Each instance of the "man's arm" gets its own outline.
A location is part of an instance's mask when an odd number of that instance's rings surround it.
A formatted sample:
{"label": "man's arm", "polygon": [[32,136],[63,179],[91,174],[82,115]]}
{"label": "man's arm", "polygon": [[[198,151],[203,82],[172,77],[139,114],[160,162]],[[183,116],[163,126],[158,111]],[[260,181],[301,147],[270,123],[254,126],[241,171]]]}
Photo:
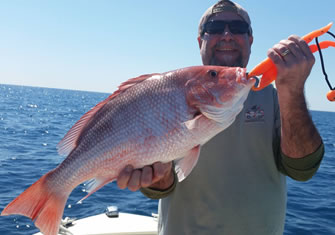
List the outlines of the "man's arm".
{"label": "man's arm", "polygon": [[287,156],[294,158],[301,158],[310,154],[314,152],[320,145],[322,141],[320,136],[317,130],[312,121],[307,109],[304,96],[303,94],[296,94],[295,96],[291,96],[291,98],[286,98],[290,96],[289,95],[278,92],[278,96],[281,113],[281,151]]}
{"label": "man's arm", "polygon": [[[277,74],[276,85],[278,93],[278,99],[280,108],[281,124],[281,151],[287,156],[291,158],[302,158],[316,151],[320,146],[322,142],[321,138],[309,114],[306,103],[304,93],[304,85],[306,80],[310,73],[315,61],[314,57],[310,51],[307,43],[297,36],[292,36],[285,40],[281,41],[268,51],[269,58],[276,64],[277,70]],[[286,50],[290,50],[288,54],[284,55]]]}

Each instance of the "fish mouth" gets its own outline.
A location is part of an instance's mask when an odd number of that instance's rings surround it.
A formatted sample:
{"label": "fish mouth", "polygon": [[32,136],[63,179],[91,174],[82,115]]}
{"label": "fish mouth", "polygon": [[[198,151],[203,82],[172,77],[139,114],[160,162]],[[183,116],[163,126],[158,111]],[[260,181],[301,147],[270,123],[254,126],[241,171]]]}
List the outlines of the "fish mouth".
{"label": "fish mouth", "polygon": [[252,85],[253,86],[256,81],[256,79],[251,77],[249,79],[248,77],[248,73],[244,72],[246,71],[245,68],[240,68],[236,70],[236,82],[239,84],[248,86]]}

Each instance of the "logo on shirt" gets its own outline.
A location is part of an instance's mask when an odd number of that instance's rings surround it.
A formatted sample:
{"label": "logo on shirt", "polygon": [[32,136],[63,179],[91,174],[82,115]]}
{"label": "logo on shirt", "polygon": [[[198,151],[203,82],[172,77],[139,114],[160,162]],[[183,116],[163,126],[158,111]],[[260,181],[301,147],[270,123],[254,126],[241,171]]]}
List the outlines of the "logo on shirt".
{"label": "logo on shirt", "polygon": [[245,122],[264,122],[264,110],[260,107],[261,106],[255,105],[250,108],[246,110],[245,115]]}

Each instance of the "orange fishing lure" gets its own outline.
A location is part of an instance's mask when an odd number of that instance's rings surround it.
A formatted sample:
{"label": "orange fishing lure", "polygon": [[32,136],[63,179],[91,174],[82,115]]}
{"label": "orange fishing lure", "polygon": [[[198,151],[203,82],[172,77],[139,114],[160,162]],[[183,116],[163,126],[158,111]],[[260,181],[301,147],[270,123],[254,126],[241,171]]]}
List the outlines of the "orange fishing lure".
{"label": "orange fishing lure", "polygon": [[[275,64],[268,58],[267,58],[255,67],[248,73],[248,77],[261,76],[262,74],[262,76],[259,81],[258,85],[253,87],[252,90],[257,91],[261,90],[267,86],[275,80],[277,76],[277,70]],[[331,27],[334,23],[329,23],[328,25],[320,29],[314,31],[302,37],[302,39],[306,41],[306,43],[310,43],[313,39],[318,37],[328,32]],[[319,45],[320,49],[324,49],[330,47],[335,47],[335,42],[331,41],[323,41],[319,43]],[[329,85],[331,90],[328,92],[327,96],[328,100],[333,101],[335,101],[335,88],[331,88],[331,87],[328,82],[328,86]],[[309,46],[310,49],[312,53],[313,53],[319,50],[317,45],[314,44]]]}

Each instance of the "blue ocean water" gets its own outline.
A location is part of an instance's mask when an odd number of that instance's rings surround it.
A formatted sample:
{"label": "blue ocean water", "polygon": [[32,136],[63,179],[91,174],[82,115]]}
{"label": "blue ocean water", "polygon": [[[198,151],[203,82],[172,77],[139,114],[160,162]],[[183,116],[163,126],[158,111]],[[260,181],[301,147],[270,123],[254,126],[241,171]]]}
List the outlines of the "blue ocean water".
{"label": "blue ocean water", "polygon": [[[83,114],[100,101],[106,98],[110,94],[55,89],[5,85],[0,85],[0,211],[25,189],[47,172],[57,166],[64,158],[57,154],[56,145],[69,129]],[[288,205],[286,221],[285,234],[289,235],[304,234],[335,234],[335,113],[312,111],[312,116],[323,138],[326,149],[325,157],[317,174],[309,182],[296,182],[288,179]],[[83,185],[78,186],[71,194],[66,205],[64,216],[80,218],[101,213],[110,205],[117,205],[120,211],[145,215],[149,215],[153,212],[157,212],[157,201],[148,199],[138,192],[131,192],[127,190],[119,190],[115,183],[111,183],[92,195],[81,204],[75,203],[86,195]],[[38,231],[30,220],[24,217],[16,215],[12,216],[0,217],[0,234],[7,235],[16,234],[21,235],[32,234]]]}

